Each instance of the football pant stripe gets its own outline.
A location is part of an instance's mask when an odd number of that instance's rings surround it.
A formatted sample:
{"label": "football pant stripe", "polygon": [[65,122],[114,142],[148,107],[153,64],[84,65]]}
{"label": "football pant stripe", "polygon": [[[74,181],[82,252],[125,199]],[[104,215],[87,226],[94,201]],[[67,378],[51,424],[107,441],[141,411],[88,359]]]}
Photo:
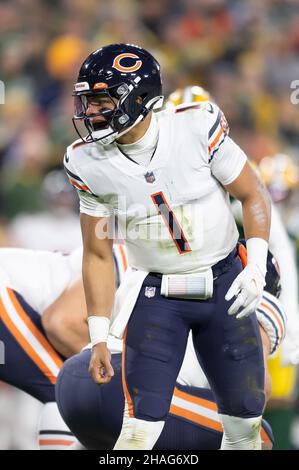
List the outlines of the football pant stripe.
{"label": "football pant stripe", "polygon": [[48,341],[42,334],[34,324],[19,302],[15,294],[12,289],[7,289],[10,298],[16,310],[22,319],[25,324],[31,332],[40,343],[56,365],[59,369],[63,366],[63,362],[54,349]]}
{"label": "football pant stripe", "polygon": [[221,423],[212,420],[194,412],[192,412],[183,408],[181,408],[175,405],[171,405],[170,409],[170,413],[177,416],[181,417],[187,420],[206,427],[223,433],[223,429]]}
{"label": "football pant stripe", "polygon": [[127,327],[124,334],[123,342],[122,363],[122,382],[125,399],[127,407],[129,414],[130,417],[134,417],[134,413],[133,402],[130,395],[127,385],[125,375],[125,363],[126,347]]}
{"label": "football pant stripe", "polygon": [[[48,379],[53,384],[55,384],[60,369],[62,365],[61,359],[57,357],[52,357],[50,352],[51,346],[47,351],[39,340],[40,339],[35,337],[34,332],[30,330],[29,322],[24,322],[21,316],[14,306],[6,289],[1,289],[0,308],[0,316],[7,328],[25,352]],[[47,341],[44,339],[43,344]]]}
{"label": "football pant stripe", "polygon": [[177,397],[184,400],[188,402],[188,401],[193,403],[204,407],[214,411],[217,411],[217,406],[215,402],[198,397],[191,395],[176,388],[174,390],[174,397]]}

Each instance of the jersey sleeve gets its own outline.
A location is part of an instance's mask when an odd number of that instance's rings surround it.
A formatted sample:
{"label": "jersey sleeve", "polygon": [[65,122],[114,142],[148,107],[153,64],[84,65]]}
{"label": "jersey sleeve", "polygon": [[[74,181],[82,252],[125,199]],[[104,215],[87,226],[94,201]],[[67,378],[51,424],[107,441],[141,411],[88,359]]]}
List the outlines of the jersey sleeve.
{"label": "jersey sleeve", "polygon": [[80,212],[94,217],[109,217],[113,214],[113,209],[107,204],[100,201],[99,200],[98,196],[94,194],[83,178],[79,172],[74,166],[69,155],[67,151],[64,157],[64,167],[65,171],[70,183],[76,190],[78,194],[80,207]]}
{"label": "jersey sleeve", "polygon": [[10,281],[9,277],[6,273],[2,267],[0,267],[0,287],[5,287],[10,285]]}
{"label": "jersey sleeve", "polygon": [[207,130],[207,155],[213,176],[223,185],[227,185],[233,182],[238,177],[247,161],[247,156],[243,151],[229,136],[229,127],[223,112],[219,109],[217,105],[211,103],[207,103],[205,112],[206,114]]}
{"label": "jersey sleeve", "polygon": [[80,212],[94,217],[109,217],[113,214],[113,210],[110,206],[106,204],[100,203],[96,197],[86,192],[78,190],[79,199],[80,203]]}

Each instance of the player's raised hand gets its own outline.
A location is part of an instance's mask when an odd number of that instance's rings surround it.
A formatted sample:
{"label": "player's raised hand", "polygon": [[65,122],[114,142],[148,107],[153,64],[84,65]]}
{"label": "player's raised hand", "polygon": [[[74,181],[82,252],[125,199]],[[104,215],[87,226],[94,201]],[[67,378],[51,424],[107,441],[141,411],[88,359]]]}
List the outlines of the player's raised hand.
{"label": "player's raised hand", "polygon": [[265,282],[265,278],[257,266],[248,265],[244,269],[236,278],[227,292],[225,300],[230,301],[234,296],[236,299],[229,309],[227,314],[232,315],[237,314],[236,318],[240,319],[254,313],[261,299]]}
{"label": "player's raised hand", "polygon": [[111,379],[114,375],[114,371],[111,362],[111,354],[108,348],[106,342],[102,342],[93,346],[91,358],[89,368],[89,372],[93,379],[96,383],[101,384],[109,383]]}

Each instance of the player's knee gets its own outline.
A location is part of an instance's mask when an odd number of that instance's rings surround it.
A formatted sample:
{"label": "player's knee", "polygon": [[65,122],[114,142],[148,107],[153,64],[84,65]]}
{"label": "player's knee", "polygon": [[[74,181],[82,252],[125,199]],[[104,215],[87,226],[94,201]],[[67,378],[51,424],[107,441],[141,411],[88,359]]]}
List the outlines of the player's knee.
{"label": "player's knee", "polygon": [[170,404],[166,398],[160,397],[153,394],[145,394],[143,393],[141,397],[136,397],[134,400],[134,417],[141,419],[145,419],[149,421],[154,421],[165,420],[169,410]]}
{"label": "player's knee", "polygon": [[247,418],[252,418],[250,417],[262,415],[264,409],[265,403],[265,392],[263,388],[254,388],[250,390],[239,388],[236,390],[229,390],[225,397],[218,404],[219,413],[226,414],[224,415],[234,416],[246,419]]}
{"label": "player's knee", "polygon": [[257,450],[261,448],[260,427],[261,429],[262,416],[247,418],[243,418],[226,415],[220,415],[224,431],[221,449],[226,450],[240,449],[241,450]]}

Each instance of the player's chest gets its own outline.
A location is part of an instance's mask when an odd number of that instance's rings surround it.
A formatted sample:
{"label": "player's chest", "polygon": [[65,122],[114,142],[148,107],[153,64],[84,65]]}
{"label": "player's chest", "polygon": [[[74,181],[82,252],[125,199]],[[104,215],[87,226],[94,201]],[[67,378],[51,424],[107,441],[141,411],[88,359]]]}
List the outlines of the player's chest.
{"label": "player's chest", "polygon": [[128,158],[119,151],[115,150],[101,165],[94,166],[92,178],[94,182],[93,192],[107,203],[120,210],[125,210],[135,204],[147,207],[151,207],[154,195],[162,194],[169,203],[177,205],[203,197],[214,187],[215,183],[210,171],[210,167],[206,163],[201,149],[193,142],[186,143],[180,136],[167,134],[167,136],[163,135],[148,166],[139,165]]}

